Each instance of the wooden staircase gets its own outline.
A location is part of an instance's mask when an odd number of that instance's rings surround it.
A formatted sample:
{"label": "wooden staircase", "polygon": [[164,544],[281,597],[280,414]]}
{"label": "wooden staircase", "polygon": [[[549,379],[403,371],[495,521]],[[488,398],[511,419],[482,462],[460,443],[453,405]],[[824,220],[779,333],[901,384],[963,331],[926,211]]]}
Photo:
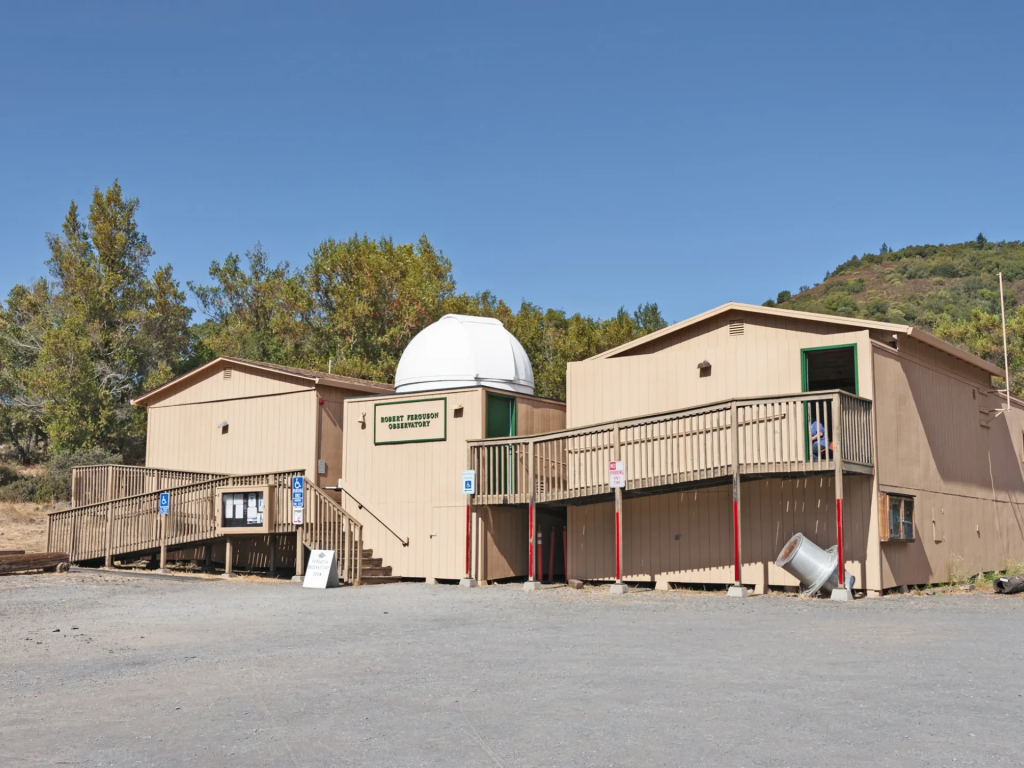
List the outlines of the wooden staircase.
{"label": "wooden staircase", "polygon": [[[71,563],[101,563],[109,567],[117,559],[159,552],[161,565],[166,561],[168,551],[187,549],[191,545],[206,545],[226,538],[216,536],[216,493],[220,487],[271,486],[277,510],[290,510],[291,477],[305,475],[302,470],[245,475],[211,475],[196,477],[175,471],[113,466],[98,471],[94,466],[73,472],[75,487],[80,489],[72,508],[50,512],[47,519],[48,551],[67,552]],[[307,479],[305,520],[303,526],[294,526],[289,515],[278,515],[270,533],[297,536],[302,548],[336,550],[341,581],[352,584],[373,584],[400,581],[371,550],[362,548],[362,523]],[[159,497],[162,491],[170,495],[170,515],[159,515]]]}
{"label": "wooden staircase", "polygon": [[392,576],[392,566],[384,566],[381,558],[374,558],[372,549],[362,549],[360,584],[364,585],[394,583],[400,582],[400,577]]}

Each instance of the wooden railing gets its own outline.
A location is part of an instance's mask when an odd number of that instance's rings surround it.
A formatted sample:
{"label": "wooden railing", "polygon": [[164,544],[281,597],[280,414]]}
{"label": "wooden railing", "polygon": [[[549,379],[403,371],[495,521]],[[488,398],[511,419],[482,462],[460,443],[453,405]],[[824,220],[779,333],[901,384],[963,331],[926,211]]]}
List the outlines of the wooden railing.
{"label": "wooden railing", "polygon": [[[844,471],[872,472],[871,401],[844,392],[830,391],[771,397],[738,399],[697,407],[524,438],[500,438],[470,441],[471,468],[477,470],[477,504],[552,502],[607,494],[609,461],[625,460],[628,490],[649,489],[731,478],[735,453],[741,476],[791,475],[834,471],[837,454],[842,456]],[[834,414],[838,414],[840,441],[836,440]]]}
{"label": "wooden railing", "polygon": [[111,464],[74,467],[72,471],[72,507],[81,507],[118,498],[127,497],[194,483],[221,476],[225,473],[196,472],[164,469],[150,467]]}
{"label": "wooden railing", "polygon": [[361,580],[363,542],[362,525],[317,486],[307,482],[307,518],[302,528],[303,543],[311,549],[336,550],[338,554],[339,578],[344,582],[358,584]]}
{"label": "wooden railing", "polygon": [[52,512],[48,514],[47,550],[70,553],[71,563],[102,560],[109,566],[115,556],[176,548],[216,538],[217,517],[216,492],[218,488],[269,485],[273,487],[276,515],[271,533],[284,534],[300,530],[303,544],[311,548],[337,550],[340,570],[339,577],[350,583],[357,583],[361,572],[362,525],[307,479],[306,509],[303,526],[294,526],[291,515],[291,478],[305,471],[295,471],[223,476],[163,489],[170,495],[170,514],[160,517],[159,498],[162,491],[157,490]]}

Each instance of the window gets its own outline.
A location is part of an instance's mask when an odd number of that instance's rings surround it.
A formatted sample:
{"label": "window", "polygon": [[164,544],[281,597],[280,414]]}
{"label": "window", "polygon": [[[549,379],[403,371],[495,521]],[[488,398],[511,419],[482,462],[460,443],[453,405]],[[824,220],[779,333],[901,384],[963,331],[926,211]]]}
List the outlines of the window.
{"label": "window", "polygon": [[915,541],[914,518],[914,497],[894,494],[880,493],[879,498],[880,538],[883,541]]}

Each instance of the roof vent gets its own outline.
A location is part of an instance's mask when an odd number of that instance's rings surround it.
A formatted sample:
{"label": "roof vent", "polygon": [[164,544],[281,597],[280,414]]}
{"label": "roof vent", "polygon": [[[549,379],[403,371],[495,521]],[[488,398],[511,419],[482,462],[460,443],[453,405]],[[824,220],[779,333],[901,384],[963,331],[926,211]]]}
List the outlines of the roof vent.
{"label": "roof vent", "polygon": [[232,376],[232,368],[225,368],[223,374],[223,378],[226,379],[230,379]]}
{"label": "roof vent", "polygon": [[745,328],[744,321],[739,320],[737,321],[731,321],[729,324],[729,336],[736,336],[743,335]]}

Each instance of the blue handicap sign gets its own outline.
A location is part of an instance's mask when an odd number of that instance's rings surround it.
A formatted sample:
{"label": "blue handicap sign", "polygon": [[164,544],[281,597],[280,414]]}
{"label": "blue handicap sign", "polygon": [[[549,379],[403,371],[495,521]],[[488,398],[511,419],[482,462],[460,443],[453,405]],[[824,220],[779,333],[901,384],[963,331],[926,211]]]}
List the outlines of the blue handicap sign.
{"label": "blue handicap sign", "polygon": [[162,492],[159,496],[159,515],[169,515],[170,500],[170,496],[168,492]]}
{"label": "blue handicap sign", "polygon": [[304,507],[304,477],[297,476],[292,478],[292,507]]}

